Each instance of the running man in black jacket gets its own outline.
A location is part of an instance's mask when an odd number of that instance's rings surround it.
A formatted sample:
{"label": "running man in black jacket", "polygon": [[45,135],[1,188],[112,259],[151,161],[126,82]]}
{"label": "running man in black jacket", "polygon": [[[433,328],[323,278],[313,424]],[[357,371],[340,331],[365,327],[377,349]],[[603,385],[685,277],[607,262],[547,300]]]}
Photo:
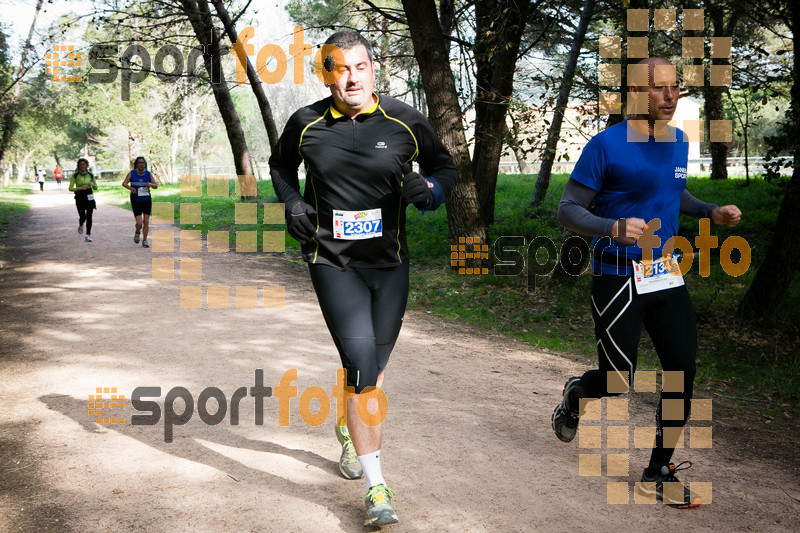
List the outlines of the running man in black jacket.
{"label": "running man in black jacket", "polygon": [[[326,57],[325,68],[336,79],[328,85],[332,96],[300,109],[291,116],[270,159],[270,172],[276,192],[286,208],[287,231],[300,243],[325,320],[347,373],[347,384],[356,394],[347,399],[346,428],[343,420],[337,421],[336,434],[343,448],[339,469],[347,479],[366,477],[367,525],[385,525],[399,521],[394,510],[394,492],[387,488],[380,469],[381,425],[369,426],[357,414],[357,396],[369,388],[382,386],[387,363],[400,329],[408,296],[409,268],[405,228],[405,209],[409,203],[422,210],[433,210],[443,203],[456,181],[457,173],[451,157],[423,115],[398,100],[374,93],[374,65],[370,44],[356,32],[335,32],[325,43],[339,48],[344,53],[344,64],[334,64],[333,56]],[[300,193],[297,169],[302,162],[306,173],[305,191]],[[413,161],[417,161],[427,178],[411,170]]]}

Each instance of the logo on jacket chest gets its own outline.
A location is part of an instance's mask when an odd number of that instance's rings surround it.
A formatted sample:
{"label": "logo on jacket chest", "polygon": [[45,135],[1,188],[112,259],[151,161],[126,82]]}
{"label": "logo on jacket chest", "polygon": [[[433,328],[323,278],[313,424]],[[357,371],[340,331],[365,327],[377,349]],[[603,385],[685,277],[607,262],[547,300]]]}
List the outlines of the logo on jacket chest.
{"label": "logo on jacket chest", "polygon": [[387,149],[388,147],[384,141],[378,141],[375,146],[374,148],[377,149]]}

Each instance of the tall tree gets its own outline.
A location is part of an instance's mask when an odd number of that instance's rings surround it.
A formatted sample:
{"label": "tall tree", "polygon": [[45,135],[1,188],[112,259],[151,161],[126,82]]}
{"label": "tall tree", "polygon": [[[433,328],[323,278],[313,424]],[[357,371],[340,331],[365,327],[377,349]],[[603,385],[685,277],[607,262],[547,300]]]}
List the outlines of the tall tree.
{"label": "tall tree", "polygon": [[771,320],[775,318],[786,299],[794,274],[800,267],[800,247],[796,243],[797,235],[800,235],[800,219],[797,215],[800,210],[800,58],[797,53],[800,42],[797,33],[800,28],[800,6],[795,2],[785,4],[776,0],[765,0],[758,6],[779,16],[791,33],[793,45],[792,84],[790,95],[791,100],[789,112],[780,126],[781,130],[778,136],[771,140],[772,148],[776,153],[787,152],[793,156],[793,170],[791,178],[785,188],[785,194],[778,213],[774,234],[766,255],[740,305],[739,311],[744,317]]}
{"label": "tall tree", "polygon": [[[711,37],[729,37],[734,34],[741,19],[740,1],[728,2],[721,0],[705,0],[707,21],[706,28]],[[705,116],[709,139],[711,138],[712,121],[720,121],[724,119],[723,99],[726,87],[719,85],[713,85],[705,83],[703,89]],[[726,142],[713,141],[708,144],[712,160],[711,165],[711,179],[728,179],[727,162],[729,147]],[[730,66],[730,59],[726,57],[711,57],[711,64],[717,66]]]}
{"label": "tall tree", "polygon": [[578,59],[594,8],[595,0],[584,0],[578,27],[575,33],[557,97],[554,116],[549,128],[543,154],[541,166],[538,175],[530,205],[536,208],[544,199],[549,183],[552,167],[555,157],[565,111],[568,103]]}
{"label": "tall tree", "polygon": [[[278,140],[278,130],[272,112],[271,106],[267,97],[263,89],[261,79],[246,54],[243,44],[238,42],[238,34],[235,27],[235,23],[230,17],[222,0],[212,0],[215,10],[223,25],[225,32],[233,45],[233,49],[237,56],[237,61],[246,66],[246,74],[258,104],[263,123],[268,135],[270,147],[273,150]],[[251,33],[248,37],[252,37]]]}
{"label": "tall tree", "polygon": [[426,95],[430,121],[444,144],[450,151],[459,174],[459,180],[447,203],[450,242],[457,242],[459,237],[472,236],[486,240],[488,227],[480,218],[477,190],[459,104],[459,95],[456,89],[454,76],[450,67],[449,44],[442,32],[433,0],[402,0]]}
{"label": "tall tree", "polygon": [[194,31],[195,35],[203,49],[203,62],[211,83],[212,90],[233,152],[235,169],[241,186],[241,191],[250,191],[250,176],[254,175],[249,152],[240,121],[227,85],[222,76],[220,37],[214,25],[212,15],[206,0],[180,0],[181,5]]}
{"label": "tall tree", "polygon": [[33,18],[25,44],[22,51],[19,67],[17,73],[12,81],[13,85],[10,97],[5,97],[5,92],[0,98],[0,120],[2,123],[2,132],[0,135],[0,186],[8,186],[10,177],[6,175],[5,166],[6,151],[10,141],[14,122],[14,114],[22,83],[22,79],[26,73],[29,67],[28,62],[32,39],[37,20],[44,0],[38,0],[36,6]]}

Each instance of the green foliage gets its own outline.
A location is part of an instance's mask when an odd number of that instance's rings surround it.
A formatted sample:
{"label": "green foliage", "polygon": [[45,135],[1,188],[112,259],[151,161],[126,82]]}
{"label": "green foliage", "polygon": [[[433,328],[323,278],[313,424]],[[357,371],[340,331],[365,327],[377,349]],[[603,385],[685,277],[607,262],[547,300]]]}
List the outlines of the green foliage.
{"label": "green foliage", "polygon": [[5,246],[5,242],[8,237],[8,233],[13,223],[18,222],[29,208],[29,202],[26,197],[31,191],[30,186],[12,186],[0,189],[0,259],[4,259],[6,254]]}

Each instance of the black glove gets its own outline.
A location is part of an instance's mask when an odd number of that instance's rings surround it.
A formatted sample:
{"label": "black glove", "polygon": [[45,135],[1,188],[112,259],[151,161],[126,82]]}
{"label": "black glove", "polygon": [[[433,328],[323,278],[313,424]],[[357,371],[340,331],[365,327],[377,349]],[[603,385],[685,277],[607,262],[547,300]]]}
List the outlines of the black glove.
{"label": "black glove", "polygon": [[425,209],[429,204],[432,196],[428,186],[428,181],[418,173],[410,171],[410,166],[404,166],[405,174],[401,179],[402,188],[401,193],[406,202],[412,204],[420,210]]}
{"label": "black glove", "polygon": [[311,240],[316,231],[315,222],[317,214],[313,207],[301,200],[299,200],[286,209],[286,216],[287,230],[291,236],[297,240],[302,244]]}

